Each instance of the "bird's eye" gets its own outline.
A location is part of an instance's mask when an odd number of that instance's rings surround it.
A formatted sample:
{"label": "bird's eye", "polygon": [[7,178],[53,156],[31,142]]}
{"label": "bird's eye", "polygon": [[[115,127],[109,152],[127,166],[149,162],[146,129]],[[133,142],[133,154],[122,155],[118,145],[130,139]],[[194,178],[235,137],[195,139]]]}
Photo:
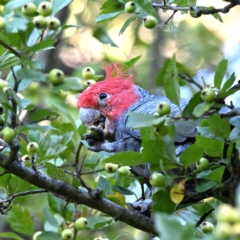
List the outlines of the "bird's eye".
{"label": "bird's eye", "polygon": [[99,99],[102,100],[103,100],[107,98],[107,94],[105,93],[100,93],[99,95]]}

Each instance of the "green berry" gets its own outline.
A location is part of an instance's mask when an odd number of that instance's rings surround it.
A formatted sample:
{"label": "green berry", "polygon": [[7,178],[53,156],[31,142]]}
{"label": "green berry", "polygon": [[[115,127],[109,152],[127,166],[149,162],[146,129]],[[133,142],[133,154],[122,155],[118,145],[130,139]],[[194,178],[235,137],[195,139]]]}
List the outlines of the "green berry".
{"label": "green berry", "polygon": [[2,133],[4,141],[7,141],[5,142],[9,143],[14,139],[16,135],[15,131],[11,128],[9,127],[5,127],[2,131]]}
{"label": "green berry", "polygon": [[196,163],[197,172],[200,172],[207,169],[209,166],[209,161],[205,158],[201,158],[197,164]]}
{"label": "green berry", "polygon": [[131,174],[130,169],[131,168],[127,166],[123,166],[119,168],[118,167],[117,173],[122,176],[127,176]]}
{"label": "green berry", "polygon": [[165,176],[163,174],[156,172],[152,173],[152,174],[150,178],[150,184],[155,187],[161,187],[165,185]]}
{"label": "green berry", "polygon": [[160,102],[157,107],[157,113],[161,116],[169,114],[171,109],[170,110],[170,106],[169,103],[162,101],[164,102]]}
{"label": "green berry", "polygon": [[87,67],[83,69],[82,74],[83,78],[87,80],[92,79],[94,77],[95,73],[94,69],[90,67]]}
{"label": "green berry", "polygon": [[105,167],[106,172],[111,173],[113,173],[117,171],[118,167],[118,165],[117,164],[107,163],[106,162]]}
{"label": "green berry", "polygon": [[156,27],[157,25],[157,19],[154,17],[150,15],[143,18],[143,20],[144,26],[149,29],[152,29]]}
{"label": "green berry", "polygon": [[38,8],[38,10],[39,14],[45,17],[49,16],[50,14],[51,16],[52,10],[52,4],[49,2],[45,1],[41,3],[40,4]]}
{"label": "green berry", "polygon": [[96,81],[91,79],[90,80],[84,81],[84,86],[87,87],[88,87],[96,83]]}
{"label": "green berry", "polygon": [[216,213],[216,217],[218,221],[218,222],[222,222],[232,224],[239,223],[240,221],[240,214],[239,210],[238,210],[234,208],[230,205],[226,204],[222,204],[217,208]]}
{"label": "green berry", "polygon": [[8,82],[1,79],[0,80],[0,88],[3,89],[4,89],[4,88],[9,86]]}
{"label": "green berry", "polygon": [[135,3],[131,1],[129,3],[128,1],[125,5],[125,10],[127,13],[131,13],[135,12],[136,8]]}
{"label": "green berry", "polygon": [[30,2],[25,4],[22,6],[22,13],[27,16],[35,16],[37,12],[37,7],[34,3]]}
{"label": "green berry", "polygon": [[214,225],[210,222],[206,221],[201,224],[201,229],[204,233],[209,234],[209,233],[213,233],[214,229]]}
{"label": "green berry", "polygon": [[52,69],[49,73],[48,78],[50,82],[54,85],[58,85],[63,83],[64,79],[65,75],[64,77],[64,72],[59,69]]}
{"label": "green berry", "polygon": [[6,22],[6,20],[2,17],[0,17],[0,30],[4,30]]}
{"label": "green berry", "polygon": [[52,17],[54,18],[50,18],[47,23],[48,28],[52,30],[57,30],[61,25],[61,24],[58,18]]}
{"label": "green berry", "polygon": [[88,220],[86,218],[82,217],[81,217],[77,219],[74,224],[75,228],[79,231],[79,230],[83,230],[87,229],[88,224]]}
{"label": "green berry", "polygon": [[23,155],[21,159],[26,167],[30,167],[31,165],[31,156],[29,155],[24,155],[24,157]]}
{"label": "green berry", "polygon": [[37,152],[39,148],[39,147],[38,143],[34,142],[30,142],[27,146],[27,150],[29,154],[33,154]]}
{"label": "green berry", "polygon": [[68,229],[64,229],[61,234],[62,238],[62,240],[72,240],[74,236],[73,231],[71,229],[67,228]]}
{"label": "green berry", "polygon": [[36,17],[33,19],[33,22],[36,28],[41,29],[46,28],[47,26],[47,20],[42,16],[40,15]]}
{"label": "green berry", "polygon": [[206,88],[202,90],[201,93],[201,97],[202,101],[206,102],[210,102],[214,101],[215,97],[215,93],[213,89],[211,88]]}

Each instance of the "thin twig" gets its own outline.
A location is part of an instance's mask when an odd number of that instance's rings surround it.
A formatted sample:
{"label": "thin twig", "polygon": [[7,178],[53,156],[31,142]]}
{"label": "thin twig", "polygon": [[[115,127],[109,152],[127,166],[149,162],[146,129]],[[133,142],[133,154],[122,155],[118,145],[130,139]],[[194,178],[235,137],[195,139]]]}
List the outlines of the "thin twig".
{"label": "thin twig", "polygon": [[25,195],[35,194],[48,192],[47,190],[43,189],[39,190],[34,190],[23,192],[17,193],[10,196],[9,198],[4,200],[0,200],[0,203],[10,202],[14,199],[21,196],[27,196]]}
{"label": "thin twig", "polygon": [[105,168],[101,168],[103,169],[100,169],[92,171],[87,172],[83,172],[79,175],[88,175],[93,174],[99,172],[101,172],[105,170]]}
{"label": "thin twig", "polygon": [[183,74],[179,74],[177,75],[186,81],[195,85],[201,90],[204,88],[197,82],[189,76],[187,76]]}
{"label": "thin twig", "polygon": [[15,55],[20,58],[21,58],[21,54],[16,50],[6,43],[1,39],[0,40],[0,45],[4,46],[4,47],[10,51]]}
{"label": "thin twig", "polygon": [[167,21],[166,20],[165,25],[167,25],[169,21],[173,18],[177,11],[174,11]]}

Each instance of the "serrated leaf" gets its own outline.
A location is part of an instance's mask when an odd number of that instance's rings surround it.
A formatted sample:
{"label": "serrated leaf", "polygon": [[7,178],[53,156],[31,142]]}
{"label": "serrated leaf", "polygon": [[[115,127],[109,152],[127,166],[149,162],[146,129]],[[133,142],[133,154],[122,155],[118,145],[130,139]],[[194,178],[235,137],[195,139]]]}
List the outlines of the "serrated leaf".
{"label": "serrated leaf", "polygon": [[206,138],[200,135],[199,135],[197,136],[196,137],[196,144],[197,144],[202,148],[203,148],[205,154],[206,154],[211,157],[223,157],[224,141],[219,140],[215,139]]}
{"label": "serrated leaf", "polygon": [[136,12],[137,12],[139,17],[142,18],[143,18],[148,15],[151,15],[157,19],[158,19],[158,15],[156,11],[153,7],[150,1],[146,0],[134,0],[134,2],[136,6]]}
{"label": "serrated leaf", "polygon": [[166,72],[164,76],[163,83],[164,90],[166,95],[171,102],[179,106],[180,96],[180,89],[178,81],[178,72],[176,66],[175,54],[172,59],[168,64]]}
{"label": "serrated leaf", "polygon": [[209,117],[208,121],[209,123],[209,127],[211,131],[216,137],[220,137],[226,139],[228,139],[230,132],[230,126],[227,120],[226,119],[222,119],[219,115],[220,114],[213,114]]}
{"label": "serrated leaf", "polygon": [[221,92],[219,95],[219,98],[225,98],[229,96],[234,94],[235,92],[239,91],[239,88],[231,88],[233,89],[229,89],[229,90],[225,92]]}
{"label": "serrated leaf", "polygon": [[9,224],[11,225],[12,229],[18,233],[24,234],[30,236],[34,235],[34,231],[31,216],[29,211],[27,208],[19,206],[19,205],[12,204],[11,207],[12,207],[10,212],[8,213],[8,217],[7,219]]}
{"label": "serrated leaf", "polygon": [[136,16],[133,16],[129,18],[123,25],[119,32],[119,35],[122,35],[127,28],[136,18]]}
{"label": "serrated leaf", "polygon": [[218,88],[219,90],[221,87],[221,85],[225,74],[227,70],[228,62],[228,60],[226,59],[221,60],[219,63],[218,63],[214,77],[214,87]]}
{"label": "serrated leaf", "polygon": [[110,194],[111,194],[112,190],[111,192],[111,186],[109,181],[105,178],[101,176],[100,176],[98,180],[97,189],[99,189],[103,191],[104,192],[104,196],[106,196]]}
{"label": "serrated leaf", "polygon": [[190,146],[182,153],[181,153],[180,157],[180,161],[185,168],[186,168],[192,164],[193,164],[199,161],[199,160],[203,155],[203,150],[201,146],[194,144]]}
{"label": "serrated leaf", "polygon": [[53,212],[54,210],[54,212],[59,214],[62,215],[64,206],[65,206],[65,204],[64,200],[61,199],[56,197],[51,194],[48,194],[48,201],[49,207],[50,207]]}
{"label": "serrated leaf", "polygon": [[78,78],[77,78],[71,77],[73,78],[65,78],[64,82],[61,84],[53,86],[53,90],[55,93],[59,93],[60,90],[69,91],[79,92],[83,90],[84,88],[83,82]]}

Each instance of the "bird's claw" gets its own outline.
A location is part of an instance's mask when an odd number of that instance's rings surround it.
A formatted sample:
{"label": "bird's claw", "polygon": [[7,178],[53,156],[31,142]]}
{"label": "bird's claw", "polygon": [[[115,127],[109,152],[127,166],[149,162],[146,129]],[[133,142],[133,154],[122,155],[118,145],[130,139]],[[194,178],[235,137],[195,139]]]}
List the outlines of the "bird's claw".
{"label": "bird's claw", "polygon": [[88,149],[92,151],[97,152],[102,151],[101,146],[105,141],[104,130],[102,128],[94,126],[92,126],[88,128],[90,129],[88,130],[92,131],[92,133],[88,133],[84,134],[84,137],[87,142],[89,146]]}

